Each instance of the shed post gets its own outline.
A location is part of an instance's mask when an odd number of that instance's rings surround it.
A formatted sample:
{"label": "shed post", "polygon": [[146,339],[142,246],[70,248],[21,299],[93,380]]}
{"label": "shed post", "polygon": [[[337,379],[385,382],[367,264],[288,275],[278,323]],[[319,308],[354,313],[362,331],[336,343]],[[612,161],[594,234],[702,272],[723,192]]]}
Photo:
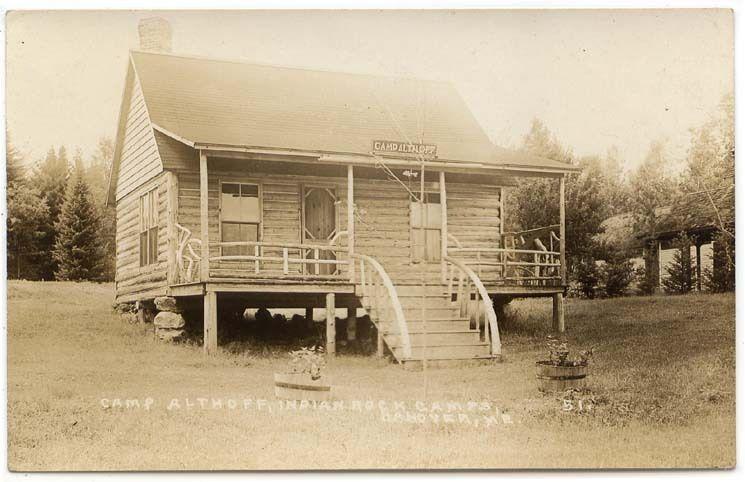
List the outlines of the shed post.
{"label": "shed post", "polygon": [[313,314],[314,307],[306,307],[305,312],[305,316],[306,326],[310,329],[312,329],[314,325]]}
{"label": "shed post", "polygon": [[217,296],[215,291],[207,291],[204,296],[204,309],[203,318],[204,332],[203,336],[204,340],[204,353],[208,355],[214,355],[217,350]]}
{"label": "shed post", "polygon": [[208,199],[208,177],[207,154],[200,150],[200,217],[201,249],[200,272],[200,277],[201,281],[206,282],[209,277],[209,222]]}
{"label": "shed post", "polygon": [[440,198],[441,208],[441,271],[443,284],[447,281],[447,264],[445,260],[448,254],[448,237],[447,214],[447,200],[446,195],[445,172],[440,170],[439,177]]}
{"label": "shed post", "polygon": [[553,330],[562,333],[565,331],[565,325],[564,306],[563,293],[555,293],[553,296]]}
{"label": "shed post", "polygon": [[335,293],[327,293],[326,298],[326,352],[330,355],[335,355],[336,351],[336,338],[335,315]]}
{"label": "shed post", "polygon": [[559,187],[560,206],[560,248],[561,280],[562,286],[566,286],[567,284],[566,256],[565,252],[566,242],[566,224],[565,217],[566,219],[565,206],[565,176],[562,174]]}
{"label": "shed post", "polygon": [[353,167],[351,164],[347,166],[347,219],[348,257],[349,265],[348,265],[350,281],[351,283],[355,283],[355,265],[353,257],[354,252],[355,240],[354,206],[354,180]]}

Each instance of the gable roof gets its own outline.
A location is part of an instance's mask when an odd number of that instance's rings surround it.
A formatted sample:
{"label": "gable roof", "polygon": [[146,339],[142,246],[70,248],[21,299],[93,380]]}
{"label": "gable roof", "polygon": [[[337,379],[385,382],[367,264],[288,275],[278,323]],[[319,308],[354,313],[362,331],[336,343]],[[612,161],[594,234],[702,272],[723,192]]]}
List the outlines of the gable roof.
{"label": "gable roof", "polygon": [[411,141],[437,145],[437,156],[440,160],[565,169],[572,167],[556,161],[497,148],[492,144],[454,87],[450,83],[271,66],[160,53],[133,51],[131,57],[143,90],[153,124],[178,139],[197,145],[292,149],[320,152],[370,154],[373,140]]}
{"label": "gable roof", "polygon": [[[227,148],[296,150],[309,152],[371,155],[373,140],[436,144],[438,161],[475,163],[512,170],[548,170],[552,172],[565,172],[577,170],[575,166],[523,152],[499,148],[492,144],[455,88],[450,83],[253,64],[242,62],[135,50],[130,53],[130,66],[141,87],[152,125],[155,130],[193,148],[223,147]],[[117,168],[119,160],[115,154],[113,169]]]}

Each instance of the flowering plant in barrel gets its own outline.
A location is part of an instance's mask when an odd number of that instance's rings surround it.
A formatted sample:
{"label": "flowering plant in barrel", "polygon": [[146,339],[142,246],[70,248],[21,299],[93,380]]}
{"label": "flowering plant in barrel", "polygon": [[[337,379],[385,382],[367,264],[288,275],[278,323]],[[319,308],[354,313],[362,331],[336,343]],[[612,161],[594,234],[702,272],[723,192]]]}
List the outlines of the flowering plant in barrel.
{"label": "flowering plant in barrel", "polygon": [[546,344],[549,352],[549,359],[537,361],[537,370],[538,388],[542,391],[562,391],[572,388],[582,388],[585,384],[589,360],[593,353],[592,349],[580,351],[577,357],[571,358],[568,343],[564,340],[560,340],[549,334]]}
{"label": "flowering plant in barrel", "polygon": [[323,348],[319,346],[313,346],[309,348],[305,347],[290,352],[291,359],[290,366],[290,372],[296,374],[308,374],[312,380],[320,379],[322,375],[322,371],[325,367],[325,360]]}
{"label": "flowering plant in barrel", "polygon": [[290,358],[289,369],[283,373],[275,373],[275,394],[278,399],[291,400],[300,400],[321,401],[330,399],[331,393],[331,386],[329,380],[322,373],[326,365],[325,354],[322,347],[312,346],[311,348],[305,347],[290,352]]}

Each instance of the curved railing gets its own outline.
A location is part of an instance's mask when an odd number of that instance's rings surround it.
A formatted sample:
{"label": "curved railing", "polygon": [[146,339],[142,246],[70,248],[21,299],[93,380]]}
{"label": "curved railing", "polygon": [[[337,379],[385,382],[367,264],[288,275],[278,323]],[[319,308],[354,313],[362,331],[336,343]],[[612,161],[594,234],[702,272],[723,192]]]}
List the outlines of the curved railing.
{"label": "curved railing", "polygon": [[372,301],[372,305],[377,311],[376,316],[379,322],[384,321],[391,321],[397,331],[392,334],[398,334],[404,359],[411,358],[411,343],[407,325],[402,307],[396,289],[387,273],[380,263],[371,256],[355,253],[350,256],[359,261],[359,267],[358,276],[363,298]]}
{"label": "curved railing", "polygon": [[193,238],[190,230],[175,222],[175,226],[179,229],[178,236],[176,259],[178,265],[179,277],[179,281],[184,282],[189,282],[194,281],[194,275],[199,273],[198,268],[202,257],[195,251],[193,245],[198,245],[201,249],[201,240]]}
{"label": "curved railing", "polygon": [[[486,320],[484,331],[484,339],[490,346],[491,355],[501,355],[501,344],[496,313],[487,291],[476,273],[462,261],[446,256],[444,259],[458,270],[459,274],[457,301],[460,305],[461,316],[465,316],[471,319],[481,320],[477,302],[476,308],[471,302],[472,288],[475,288],[475,299],[481,303]],[[452,300],[454,279],[454,270],[450,270],[450,278],[448,284],[448,295]]]}

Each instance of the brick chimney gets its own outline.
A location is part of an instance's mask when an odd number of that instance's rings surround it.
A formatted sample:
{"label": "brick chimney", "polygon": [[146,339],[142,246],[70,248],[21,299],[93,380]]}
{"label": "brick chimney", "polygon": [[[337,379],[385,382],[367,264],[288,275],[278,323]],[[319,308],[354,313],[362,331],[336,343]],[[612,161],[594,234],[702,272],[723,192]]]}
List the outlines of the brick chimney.
{"label": "brick chimney", "polygon": [[172,29],[170,23],[166,20],[160,17],[151,17],[140,20],[138,27],[140,43],[140,49],[143,50],[161,52],[172,52]]}

